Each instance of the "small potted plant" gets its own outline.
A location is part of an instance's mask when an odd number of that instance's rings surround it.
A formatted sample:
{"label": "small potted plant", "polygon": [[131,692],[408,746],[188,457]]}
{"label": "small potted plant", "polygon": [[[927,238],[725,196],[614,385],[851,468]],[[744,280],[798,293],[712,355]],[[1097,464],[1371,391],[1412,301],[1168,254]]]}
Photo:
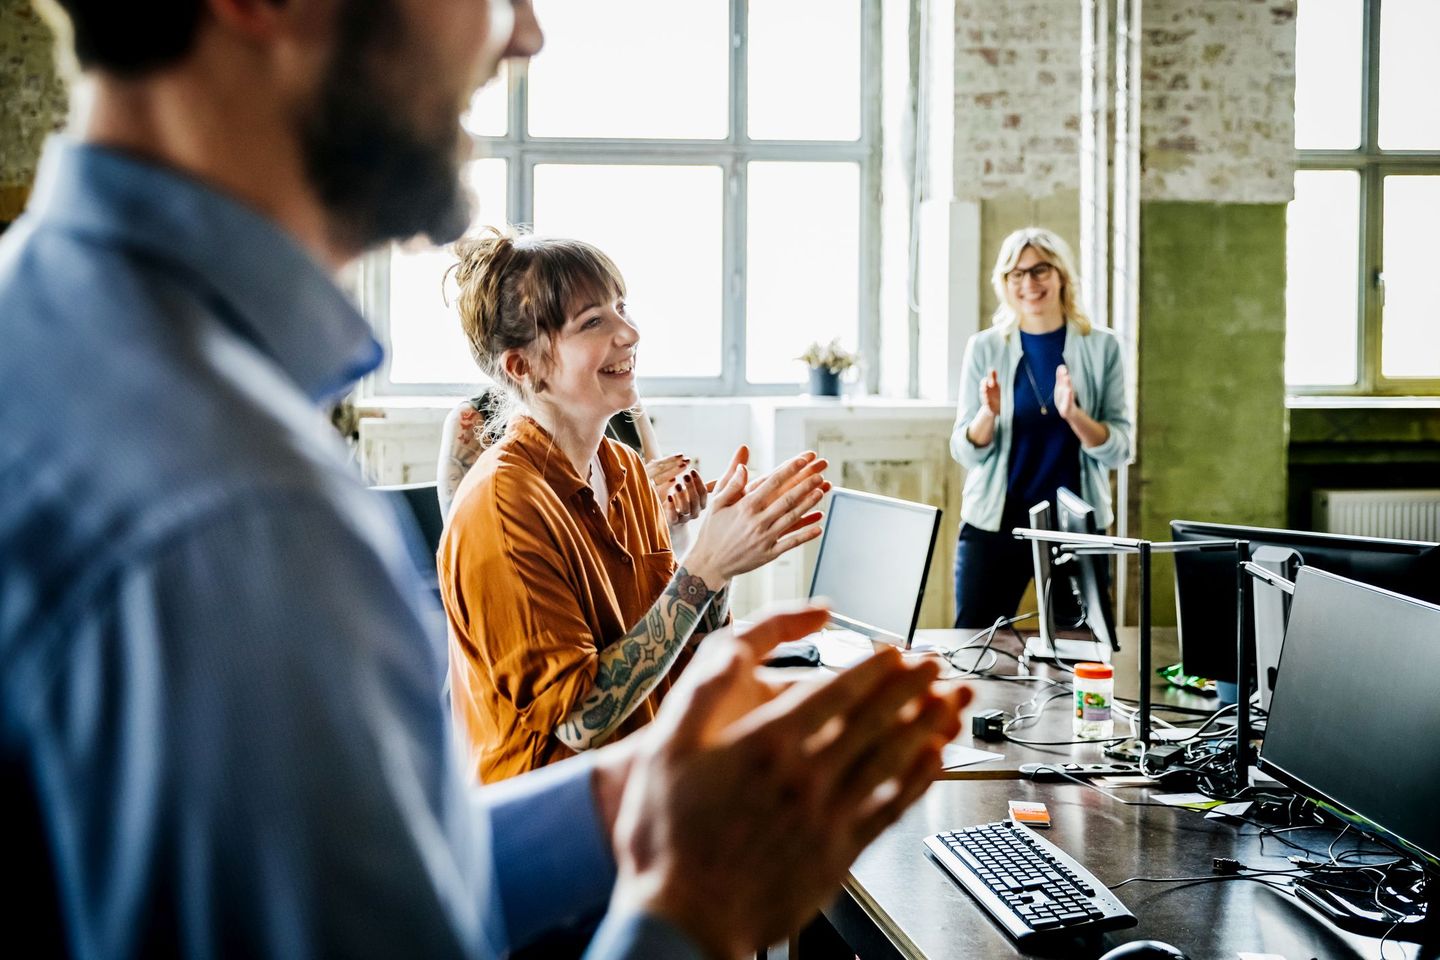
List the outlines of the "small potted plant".
{"label": "small potted plant", "polygon": [[809,391],[811,395],[836,397],[840,396],[840,376],[858,362],[858,355],[844,349],[837,338],[826,344],[812,342],[798,359],[809,365]]}

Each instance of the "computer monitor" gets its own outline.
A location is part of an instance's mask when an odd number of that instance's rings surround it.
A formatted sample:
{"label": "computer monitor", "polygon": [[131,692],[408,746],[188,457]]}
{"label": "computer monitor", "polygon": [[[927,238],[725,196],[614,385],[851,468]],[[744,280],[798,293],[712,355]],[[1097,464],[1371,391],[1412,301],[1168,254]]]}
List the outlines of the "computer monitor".
{"label": "computer monitor", "polygon": [[1298,570],[1288,628],[1259,763],[1267,774],[1329,808],[1359,830],[1380,839],[1419,861],[1432,878],[1431,890],[1440,876],[1440,766],[1433,761],[1435,745],[1440,743],[1440,710],[1436,709],[1435,677],[1440,676],[1440,607],[1306,566]]}
{"label": "computer monitor", "polygon": [[[1108,557],[1102,554],[1075,555],[1071,561],[1071,578],[1083,623],[1091,632],[1097,644],[1115,650],[1119,649],[1109,591]],[[1093,507],[1067,488],[1062,487],[1057,491],[1055,515],[1057,527],[1062,532],[1084,534],[1101,534]]]}
{"label": "computer monitor", "polygon": [[877,640],[908,648],[918,617],[942,511],[933,506],[845,489],[833,490],[810,589],[810,596],[829,598],[832,623]]}
{"label": "computer monitor", "polygon": [[[1262,547],[1287,548],[1295,553],[1294,566],[1312,567],[1431,602],[1440,602],[1440,544],[1181,520],[1170,522],[1172,541],[1223,540],[1247,540],[1252,560]],[[1237,556],[1232,550],[1183,552],[1175,554],[1175,590],[1181,654],[1186,673],[1226,682],[1236,681],[1237,607]]]}

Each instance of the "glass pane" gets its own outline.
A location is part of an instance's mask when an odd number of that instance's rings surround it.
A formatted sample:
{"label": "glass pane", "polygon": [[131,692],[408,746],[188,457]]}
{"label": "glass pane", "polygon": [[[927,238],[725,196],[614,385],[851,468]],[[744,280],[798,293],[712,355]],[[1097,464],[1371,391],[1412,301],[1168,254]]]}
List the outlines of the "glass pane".
{"label": "glass pane", "polygon": [[[413,248],[392,247],[390,262],[389,321],[392,383],[478,383],[484,379],[474,361],[456,315],[453,282],[441,285],[446,272],[456,259],[449,249],[418,245]],[[470,163],[466,169],[467,180],[477,197],[477,207],[472,229],[484,224],[503,224],[506,219],[506,161],[490,158]]]}
{"label": "glass pane", "polygon": [[489,83],[478,89],[473,95],[468,109],[461,119],[462,124],[469,133],[475,136],[504,137],[508,131],[507,114],[509,92],[508,87],[508,65],[502,65],[498,75]]}
{"label": "glass pane", "polygon": [[1436,41],[1440,36],[1440,4],[1433,0],[1386,0],[1381,8],[1381,34],[1379,104],[1379,144],[1382,149],[1413,149],[1428,150],[1440,148],[1440,110],[1436,104],[1436,91],[1440,89],[1440,61],[1436,55]]}
{"label": "glass pane", "polygon": [[581,239],[596,245],[615,261],[626,281],[628,308],[641,333],[637,372],[640,377],[717,377],[722,371],[723,173],[719,166],[648,166],[539,164],[534,170],[534,218],[538,234]]}
{"label": "glass pane", "polygon": [[1296,35],[1295,141],[1297,149],[1355,149],[1360,146],[1361,124],[1363,29],[1363,0],[1305,0],[1298,8]]}
{"label": "glass pane", "polygon": [[1382,376],[1398,378],[1440,378],[1440,303],[1435,294],[1436,255],[1435,224],[1440,221],[1440,176],[1389,176],[1384,181],[1384,297],[1381,358]]}
{"label": "glass pane", "polygon": [[1356,383],[1358,357],[1359,175],[1351,171],[1300,171],[1295,175],[1295,196],[1287,211],[1286,382],[1295,385],[1348,385]]}
{"label": "glass pane", "polygon": [[[819,140],[857,140],[861,131],[861,5],[859,0],[768,0],[749,4],[747,41],[748,49],[748,134],[753,139]],[[797,45],[803,45],[803,56],[797,60]]]}
{"label": "glass pane", "polygon": [[584,137],[724,139],[728,134],[729,4],[724,0],[548,0],[536,9],[545,31],[545,48],[529,66],[529,133],[538,137]]}
{"label": "glass pane", "polygon": [[811,341],[827,342],[836,337],[852,352],[859,344],[859,246],[860,170],[855,163],[810,163],[752,162],[748,166],[746,377],[751,383],[801,383],[808,377],[805,365],[796,359]]}

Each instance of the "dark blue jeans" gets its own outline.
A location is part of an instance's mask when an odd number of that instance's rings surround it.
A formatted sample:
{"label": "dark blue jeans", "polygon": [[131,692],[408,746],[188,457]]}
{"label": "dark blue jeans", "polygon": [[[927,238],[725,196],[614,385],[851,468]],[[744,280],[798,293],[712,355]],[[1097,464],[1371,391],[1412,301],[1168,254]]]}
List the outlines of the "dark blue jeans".
{"label": "dark blue jeans", "polygon": [[[988,628],[997,618],[1014,616],[1018,605],[1034,575],[1031,542],[1015,539],[1008,531],[1016,523],[1004,528],[1006,532],[990,532],[964,523],[961,528],[955,556],[954,577],[956,608],[955,628]],[[1072,625],[1080,613],[1067,578],[1058,578],[1052,586],[1052,595],[1057,626],[1063,628]],[[1108,589],[1108,576],[1102,579],[1102,589]]]}

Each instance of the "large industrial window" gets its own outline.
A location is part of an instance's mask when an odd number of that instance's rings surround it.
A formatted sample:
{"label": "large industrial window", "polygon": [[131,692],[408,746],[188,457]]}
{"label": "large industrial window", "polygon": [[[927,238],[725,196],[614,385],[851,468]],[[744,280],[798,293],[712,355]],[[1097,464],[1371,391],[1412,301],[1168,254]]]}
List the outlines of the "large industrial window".
{"label": "large industrial window", "polygon": [[1436,294],[1440,252],[1440,111],[1436,104],[1440,67],[1434,40],[1440,36],[1440,3],[1432,0],[1301,0],[1298,6],[1295,131],[1297,154],[1295,197],[1289,207],[1286,378],[1292,392],[1347,394],[1440,394],[1440,297]]}
{"label": "large industrial window", "polygon": [[[627,280],[629,310],[642,329],[639,365],[642,392],[651,395],[776,393],[797,390],[805,369],[794,359],[811,340],[838,338],[853,350],[873,339],[878,310],[879,154],[879,0],[606,0],[549,0],[536,6],[546,33],[545,50],[524,70],[513,70],[477,96],[465,121],[477,153],[466,172],[480,203],[476,226],[507,222],[531,225],[537,233],[586,239],[613,256]],[[388,349],[388,360],[371,382],[371,393],[449,395],[469,393],[480,379],[441,284],[449,252],[393,248],[367,260],[363,288],[366,308]]]}

